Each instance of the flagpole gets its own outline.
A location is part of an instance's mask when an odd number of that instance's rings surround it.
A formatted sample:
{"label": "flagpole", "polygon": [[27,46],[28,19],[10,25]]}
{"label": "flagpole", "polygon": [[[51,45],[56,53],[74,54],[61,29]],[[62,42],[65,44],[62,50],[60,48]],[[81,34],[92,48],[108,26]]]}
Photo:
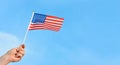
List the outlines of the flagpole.
{"label": "flagpole", "polygon": [[30,22],[26,31],[24,38],[22,42],[22,44],[25,43],[29,30],[30,29],[28,29],[31,23],[34,13],[33,11],[30,21]]}

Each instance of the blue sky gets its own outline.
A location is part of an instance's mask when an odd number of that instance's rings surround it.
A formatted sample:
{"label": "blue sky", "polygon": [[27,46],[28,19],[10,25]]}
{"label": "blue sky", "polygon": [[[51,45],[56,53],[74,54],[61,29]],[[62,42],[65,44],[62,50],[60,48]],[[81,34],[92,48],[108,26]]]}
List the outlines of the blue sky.
{"label": "blue sky", "polygon": [[22,41],[31,17],[33,11],[38,13],[45,14],[53,15],[65,18],[65,20],[62,28],[60,32],[49,31],[43,30],[29,31],[25,45],[26,45],[26,54],[23,59],[20,62],[16,63],[12,63],[8,65],[120,65],[120,36],[120,7],[119,0],[10,0],[12,1],[5,0],[1,0],[0,3],[0,55],[4,54],[6,51],[10,49],[20,45]]}

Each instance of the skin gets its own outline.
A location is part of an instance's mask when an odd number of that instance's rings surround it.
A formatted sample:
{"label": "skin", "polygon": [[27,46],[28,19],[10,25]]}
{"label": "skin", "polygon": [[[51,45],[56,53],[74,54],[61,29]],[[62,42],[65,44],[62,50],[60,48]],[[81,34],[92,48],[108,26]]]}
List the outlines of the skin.
{"label": "skin", "polygon": [[0,57],[0,65],[6,65],[12,62],[17,62],[21,60],[25,53],[25,49],[24,51],[25,45],[23,44],[19,46],[20,47],[14,48],[12,49],[7,52],[7,53]]}

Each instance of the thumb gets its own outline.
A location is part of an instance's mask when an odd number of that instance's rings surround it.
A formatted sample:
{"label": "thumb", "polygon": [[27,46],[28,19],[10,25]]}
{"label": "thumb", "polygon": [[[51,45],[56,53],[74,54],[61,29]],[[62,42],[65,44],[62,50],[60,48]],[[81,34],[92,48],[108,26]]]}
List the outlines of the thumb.
{"label": "thumb", "polygon": [[22,44],[20,47],[24,49],[25,48],[25,44]]}
{"label": "thumb", "polygon": [[19,51],[22,50],[24,50],[25,46],[23,43],[22,45],[21,45],[18,47]]}

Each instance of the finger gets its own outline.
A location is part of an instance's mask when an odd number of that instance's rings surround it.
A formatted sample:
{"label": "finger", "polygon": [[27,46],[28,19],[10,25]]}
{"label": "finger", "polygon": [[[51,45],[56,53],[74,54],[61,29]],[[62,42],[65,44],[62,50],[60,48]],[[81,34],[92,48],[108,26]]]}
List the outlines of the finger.
{"label": "finger", "polygon": [[24,55],[20,54],[16,54],[17,59],[18,58],[20,58]]}
{"label": "finger", "polygon": [[23,44],[18,47],[19,51],[23,51],[25,47],[25,45]]}
{"label": "finger", "polygon": [[24,57],[25,52],[23,51],[19,51],[19,54],[22,54]]}
{"label": "finger", "polygon": [[6,53],[9,54],[15,54],[19,52],[18,48],[14,48],[10,50]]}
{"label": "finger", "polygon": [[19,52],[19,48],[16,48],[16,52],[18,53]]}
{"label": "finger", "polygon": [[24,50],[25,46],[23,43],[21,46]]}

